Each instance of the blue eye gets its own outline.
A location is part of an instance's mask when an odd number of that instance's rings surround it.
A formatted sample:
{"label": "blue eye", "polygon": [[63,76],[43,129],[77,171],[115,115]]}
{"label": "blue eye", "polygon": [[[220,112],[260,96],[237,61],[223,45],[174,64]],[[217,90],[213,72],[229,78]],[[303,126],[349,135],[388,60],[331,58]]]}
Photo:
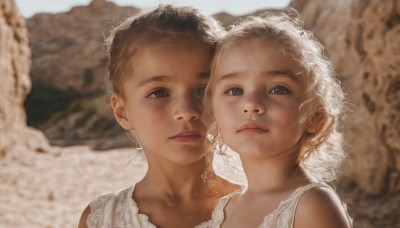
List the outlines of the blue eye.
{"label": "blue eye", "polygon": [[196,97],[203,97],[205,93],[206,89],[206,86],[201,86],[201,87],[197,89],[195,93]]}
{"label": "blue eye", "polygon": [[225,92],[227,95],[234,96],[238,96],[243,94],[243,90],[239,88],[232,88],[230,89]]}
{"label": "blue eye", "polygon": [[286,87],[282,86],[278,85],[280,86],[277,86],[272,89],[268,92],[269,94],[282,95],[286,94],[290,92]]}
{"label": "blue eye", "polygon": [[169,97],[170,95],[170,94],[166,89],[162,88],[159,88],[155,90],[148,95],[148,97],[153,98],[160,98]]}

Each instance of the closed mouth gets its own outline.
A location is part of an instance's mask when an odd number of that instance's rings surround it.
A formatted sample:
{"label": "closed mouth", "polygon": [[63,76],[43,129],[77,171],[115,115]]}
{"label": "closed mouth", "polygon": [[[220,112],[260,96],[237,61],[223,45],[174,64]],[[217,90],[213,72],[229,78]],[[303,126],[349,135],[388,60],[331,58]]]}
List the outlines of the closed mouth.
{"label": "closed mouth", "polygon": [[203,139],[203,135],[196,131],[182,131],[175,135],[169,138],[171,139],[178,142],[196,142]]}
{"label": "closed mouth", "polygon": [[239,132],[248,132],[261,133],[269,131],[261,125],[257,123],[253,122],[249,122],[249,123],[244,124],[236,131]]}

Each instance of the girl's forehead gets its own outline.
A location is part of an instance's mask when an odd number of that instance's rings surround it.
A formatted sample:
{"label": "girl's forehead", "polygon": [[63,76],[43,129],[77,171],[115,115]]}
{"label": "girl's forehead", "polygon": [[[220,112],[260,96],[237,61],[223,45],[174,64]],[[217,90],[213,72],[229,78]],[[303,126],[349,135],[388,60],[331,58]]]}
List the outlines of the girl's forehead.
{"label": "girl's forehead", "polygon": [[304,68],[297,59],[282,47],[282,45],[274,41],[263,39],[249,39],[236,42],[225,49],[218,50],[217,54],[214,60],[212,71],[211,83],[213,84],[230,75],[240,75],[248,77],[248,76],[252,75],[285,74],[293,76],[295,78],[300,78],[301,81],[306,80]]}
{"label": "girl's forehead", "polygon": [[267,67],[267,68],[275,66],[279,68],[285,67],[290,67],[299,66],[298,62],[294,56],[290,52],[286,51],[282,45],[276,42],[271,40],[261,39],[249,39],[232,43],[224,47],[217,51],[214,62],[216,69],[225,68],[250,67],[254,66],[263,67]]}
{"label": "girl's forehead", "polygon": [[145,77],[152,76],[171,76],[184,75],[190,78],[189,76],[198,75],[206,75],[208,79],[210,68],[210,64],[212,53],[212,48],[201,43],[197,43],[189,46],[181,46],[173,44],[158,44],[149,46],[145,48],[139,53],[137,53],[130,63],[132,65],[133,71],[131,71],[131,80],[140,80]]}
{"label": "girl's forehead", "polygon": [[221,67],[230,62],[234,61],[238,62],[239,65],[241,61],[244,61],[252,63],[252,60],[261,58],[264,59],[276,55],[285,55],[285,51],[281,45],[273,41],[263,39],[249,38],[250,39],[236,40],[228,43],[217,49],[214,61],[214,63],[217,67]]}

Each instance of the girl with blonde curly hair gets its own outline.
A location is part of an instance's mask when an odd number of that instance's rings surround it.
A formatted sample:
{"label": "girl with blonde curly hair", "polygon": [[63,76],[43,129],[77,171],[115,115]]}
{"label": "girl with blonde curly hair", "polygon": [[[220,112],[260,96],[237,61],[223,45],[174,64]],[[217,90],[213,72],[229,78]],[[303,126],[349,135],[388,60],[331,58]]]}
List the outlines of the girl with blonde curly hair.
{"label": "girl with blonde curly hair", "polygon": [[246,187],[221,199],[213,213],[212,227],[291,227],[302,228],[323,227],[327,228],[352,227],[352,221],[336,193],[330,186],[344,157],[342,146],[342,134],[339,130],[343,114],[344,95],[339,82],[334,76],[330,62],[324,55],[322,45],[316,41],[311,32],[304,30],[299,20],[285,13],[267,15],[263,17],[251,17],[232,27],[217,45],[212,67],[211,76],[206,95],[206,101],[209,106],[214,121],[209,130],[212,149],[223,149],[228,147],[239,154],[248,182]]}

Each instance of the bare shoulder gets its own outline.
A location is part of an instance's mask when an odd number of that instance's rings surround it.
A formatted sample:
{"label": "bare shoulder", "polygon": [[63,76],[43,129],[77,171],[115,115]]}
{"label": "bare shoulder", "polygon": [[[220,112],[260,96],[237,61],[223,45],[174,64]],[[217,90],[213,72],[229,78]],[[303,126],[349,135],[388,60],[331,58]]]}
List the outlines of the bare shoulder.
{"label": "bare shoulder", "polygon": [[80,219],[79,223],[78,228],[85,228],[89,227],[87,225],[87,219],[91,212],[91,209],[89,205],[88,205],[83,212]]}
{"label": "bare shoulder", "polygon": [[318,188],[313,188],[305,192],[299,200],[295,214],[294,227],[297,228],[307,227],[308,228],[318,227],[335,228],[346,228],[351,227],[351,225],[344,207],[342,205],[340,200],[333,190],[329,188],[325,187],[316,187]]}

